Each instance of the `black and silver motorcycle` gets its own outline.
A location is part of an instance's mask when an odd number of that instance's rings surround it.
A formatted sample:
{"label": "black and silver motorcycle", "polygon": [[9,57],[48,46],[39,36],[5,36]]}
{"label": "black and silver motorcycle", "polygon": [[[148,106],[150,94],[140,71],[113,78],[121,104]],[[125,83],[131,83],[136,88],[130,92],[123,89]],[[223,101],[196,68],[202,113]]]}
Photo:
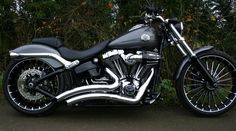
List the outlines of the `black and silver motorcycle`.
{"label": "black and silver motorcycle", "polygon": [[[182,22],[175,19],[165,19],[159,15],[158,9],[150,7],[145,10],[144,24],[139,24],[134,26],[124,34],[113,39],[102,42],[89,49],[81,51],[72,50],[63,46],[63,42],[56,38],[41,38],[33,39],[31,44],[25,45],[10,51],[10,55],[12,60],[5,74],[4,81],[4,93],[6,98],[12,107],[18,111],[30,115],[40,115],[50,113],[59,102],[65,102],[69,105],[77,105],[88,102],[94,103],[103,101],[115,103],[122,103],[130,105],[139,104],[152,104],[160,96],[160,91],[155,88],[159,81],[160,71],[160,67],[162,60],[162,49],[171,45],[176,46],[183,55],[183,57],[176,71],[175,77],[177,94],[182,104],[190,110],[198,114],[209,116],[215,116],[224,113],[233,107],[236,101],[236,72],[236,62],[228,55],[209,46],[200,48],[193,51],[182,36],[183,26]],[[158,29],[151,26],[155,21],[160,23]]]}

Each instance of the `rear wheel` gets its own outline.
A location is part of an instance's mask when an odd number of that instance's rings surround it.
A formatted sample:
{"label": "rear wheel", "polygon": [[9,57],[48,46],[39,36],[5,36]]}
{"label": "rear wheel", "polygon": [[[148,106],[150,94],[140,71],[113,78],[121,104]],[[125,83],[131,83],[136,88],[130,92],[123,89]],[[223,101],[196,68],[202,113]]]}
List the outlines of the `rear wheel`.
{"label": "rear wheel", "polygon": [[198,55],[200,59],[216,82],[214,86],[211,86],[207,80],[205,80],[203,76],[190,62],[185,65],[181,73],[179,80],[177,80],[177,88],[176,86],[177,93],[182,103],[189,109],[194,112],[202,115],[213,116],[219,115],[227,111],[232,108],[236,101],[236,63],[231,57],[224,53],[216,50],[212,50]]}
{"label": "rear wheel", "polygon": [[[40,59],[32,58],[28,59],[24,59],[11,62],[5,74],[4,79],[4,93],[7,100],[13,108],[22,113],[24,113],[30,115],[42,115],[50,113],[55,106],[56,102],[52,101],[52,99],[34,90],[35,86],[31,85],[34,80],[39,78],[54,71],[55,71],[48,63]],[[59,94],[61,91],[62,81],[60,76],[56,76],[48,79],[36,85],[37,86],[47,92],[55,96]]]}

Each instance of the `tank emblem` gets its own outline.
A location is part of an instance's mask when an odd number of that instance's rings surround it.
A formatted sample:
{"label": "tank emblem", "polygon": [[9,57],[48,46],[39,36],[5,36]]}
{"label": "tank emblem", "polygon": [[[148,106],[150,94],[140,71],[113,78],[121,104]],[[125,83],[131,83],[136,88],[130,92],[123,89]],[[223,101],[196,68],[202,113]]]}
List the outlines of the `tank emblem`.
{"label": "tank emblem", "polygon": [[145,41],[149,41],[151,39],[150,35],[146,34],[142,34],[141,36],[141,40]]}

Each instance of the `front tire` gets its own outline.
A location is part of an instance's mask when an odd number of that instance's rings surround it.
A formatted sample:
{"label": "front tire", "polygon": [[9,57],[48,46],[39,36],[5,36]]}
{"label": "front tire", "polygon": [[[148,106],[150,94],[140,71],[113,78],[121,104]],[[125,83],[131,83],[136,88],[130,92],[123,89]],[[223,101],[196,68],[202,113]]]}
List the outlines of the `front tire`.
{"label": "front tire", "polygon": [[204,78],[198,70],[189,62],[184,66],[181,73],[179,78],[176,83],[177,87],[176,88],[178,96],[183,105],[195,113],[202,115],[209,116],[215,116],[220,115],[226,112],[233,107],[236,102],[236,63],[231,57],[224,53],[220,51],[214,50],[198,54],[198,56],[201,61],[205,66],[211,75],[216,81],[215,85],[211,86]]}
{"label": "front tire", "polygon": [[[56,103],[56,101],[54,101],[50,98],[34,90],[33,89],[30,85],[32,81],[54,71],[55,71],[53,67],[51,67],[48,63],[41,59],[33,58],[29,58],[25,59],[26,58],[18,60],[13,60],[9,65],[5,73],[3,80],[3,89],[5,97],[11,106],[19,112],[29,115],[36,116],[46,115],[52,112],[55,107]],[[55,96],[61,93],[63,84],[61,76],[57,76],[53,77],[46,80],[36,85],[41,87],[40,88],[50,93]]]}

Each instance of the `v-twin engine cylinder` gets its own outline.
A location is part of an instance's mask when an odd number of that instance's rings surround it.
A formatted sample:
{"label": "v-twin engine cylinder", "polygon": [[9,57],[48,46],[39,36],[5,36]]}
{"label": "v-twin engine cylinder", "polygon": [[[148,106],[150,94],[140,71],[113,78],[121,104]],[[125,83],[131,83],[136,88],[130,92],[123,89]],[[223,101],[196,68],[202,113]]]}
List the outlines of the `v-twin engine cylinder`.
{"label": "v-twin engine cylinder", "polygon": [[109,51],[104,54],[103,55],[104,62],[106,66],[110,69],[119,77],[120,85],[120,95],[123,95],[129,97],[135,97],[136,95],[139,91],[140,87],[144,82],[148,74],[152,68],[158,64],[160,58],[161,58],[159,54],[157,52],[145,51],[136,51],[136,53],[132,52],[133,51],[115,50],[111,50],[113,51]]}
{"label": "v-twin engine cylinder", "polygon": [[[66,99],[68,104],[74,104],[80,101],[95,99],[105,99],[123,102],[133,104],[139,102],[146,90],[154,74],[153,63],[157,63],[161,57],[156,52],[146,51],[138,51],[135,53],[126,53],[122,50],[113,50],[103,54],[104,61],[107,66],[106,71],[108,79],[113,79],[114,83],[112,84],[93,84],[75,88],[71,90],[65,92],[57,96],[56,99],[59,101]],[[145,61],[145,64],[142,63]]]}

